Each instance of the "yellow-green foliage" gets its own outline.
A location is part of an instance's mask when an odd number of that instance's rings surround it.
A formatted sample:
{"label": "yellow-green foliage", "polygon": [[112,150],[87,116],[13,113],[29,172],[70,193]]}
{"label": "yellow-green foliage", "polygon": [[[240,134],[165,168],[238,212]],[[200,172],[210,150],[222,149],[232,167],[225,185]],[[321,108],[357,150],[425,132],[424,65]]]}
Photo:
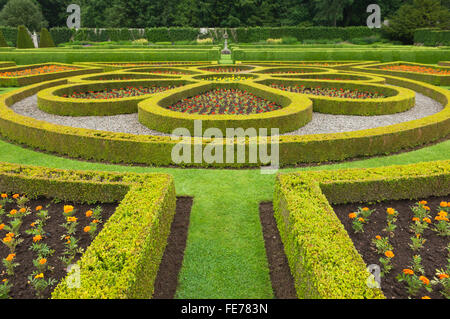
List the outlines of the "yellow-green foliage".
{"label": "yellow-green foliage", "polygon": [[368,275],[364,261],[355,248],[344,227],[334,212],[330,204],[384,200],[409,199],[417,199],[432,196],[445,196],[450,194],[450,160],[409,165],[369,169],[352,169],[336,171],[303,172],[277,175],[274,198],[274,209],[277,223],[291,270],[294,278],[298,298],[337,299],[360,299],[384,298],[381,290],[368,288],[367,283]]}
{"label": "yellow-green foliage", "polygon": [[164,174],[124,174],[58,170],[46,168],[0,163],[0,183],[2,192],[17,192],[24,193],[31,197],[42,196],[78,202],[120,202],[119,206],[78,262],[80,267],[81,287],[72,289],[67,286],[66,280],[62,280],[51,295],[53,299],[147,299],[153,297],[154,283],[164,251],[175,211],[176,200],[174,182],[171,176]]}

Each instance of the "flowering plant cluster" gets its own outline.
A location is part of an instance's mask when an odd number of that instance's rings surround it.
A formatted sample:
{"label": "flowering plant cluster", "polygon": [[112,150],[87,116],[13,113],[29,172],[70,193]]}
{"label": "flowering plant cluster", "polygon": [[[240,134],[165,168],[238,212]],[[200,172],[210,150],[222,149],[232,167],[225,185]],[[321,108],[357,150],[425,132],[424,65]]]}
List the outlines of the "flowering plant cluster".
{"label": "flowering plant cluster", "polygon": [[395,71],[404,71],[409,72],[420,73],[438,75],[450,75],[450,71],[442,69],[429,67],[420,66],[404,65],[397,65],[393,66],[385,66],[379,67],[384,70]]}
{"label": "flowering plant cluster", "polygon": [[176,85],[172,85],[164,87],[163,86],[141,87],[143,86],[135,87],[129,87],[114,89],[107,89],[99,91],[78,92],[74,92],[70,95],[65,94],[61,96],[66,98],[89,99],[111,99],[126,98],[140,96],[144,95],[157,93],[177,87]]}
{"label": "flowering plant cluster", "polygon": [[222,89],[216,88],[215,90],[184,99],[168,107],[170,110],[180,112],[192,114],[211,115],[222,114],[245,115],[263,113],[277,110],[282,108],[280,105],[257,96],[248,92],[237,89]]}
{"label": "flowering plant cluster", "polygon": [[15,71],[8,72],[0,72],[0,77],[17,77],[35,75],[61,72],[77,70],[77,68],[73,67],[57,65],[47,65],[45,66],[44,66]]}
{"label": "flowering plant cluster", "polygon": [[160,74],[173,75],[189,75],[190,73],[185,71],[179,70],[149,70],[148,73]]}
{"label": "flowering plant cluster", "polygon": [[352,226],[355,233],[362,232],[364,232],[364,225],[369,222],[370,217],[374,211],[374,210],[369,209],[368,207],[362,207],[364,208],[359,207],[357,212],[353,212],[349,214],[349,218],[352,219]]}
{"label": "flowering plant cluster", "polygon": [[296,93],[307,94],[337,98],[360,99],[368,99],[385,98],[386,96],[377,92],[373,92],[354,90],[339,88],[329,88],[315,87],[317,88],[306,87],[303,85],[287,86],[279,84],[271,84],[270,86],[273,88]]}
{"label": "flowering plant cluster", "polygon": [[217,67],[205,68],[202,70],[212,73],[239,73],[247,70],[241,68],[235,67],[228,67],[224,66],[222,67]]}
{"label": "flowering plant cluster", "polygon": [[234,75],[230,76],[213,76],[205,77],[204,80],[206,81],[225,82],[231,82],[244,81],[248,79],[248,77],[237,75],[232,74]]}

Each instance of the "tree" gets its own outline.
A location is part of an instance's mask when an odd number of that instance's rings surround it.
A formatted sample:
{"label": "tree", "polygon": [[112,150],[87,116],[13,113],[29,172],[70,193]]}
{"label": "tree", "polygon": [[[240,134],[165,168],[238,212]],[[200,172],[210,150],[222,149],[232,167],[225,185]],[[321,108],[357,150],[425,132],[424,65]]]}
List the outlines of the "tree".
{"label": "tree", "polygon": [[314,0],[316,8],[316,14],[313,20],[320,23],[324,22],[325,23],[332,26],[337,26],[337,22],[343,19],[343,14],[344,8],[353,4],[353,0]]}
{"label": "tree", "polygon": [[55,44],[51,35],[47,29],[45,28],[41,29],[39,46],[41,48],[55,47]]}
{"label": "tree", "polygon": [[34,48],[34,45],[32,40],[30,36],[28,31],[25,26],[21,25],[18,27],[17,42],[17,48],[23,49]]}
{"label": "tree", "polygon": [[0,29],[0,47],[8,47],[8,45],[5,38],[4,37],[3,33]]}
{"label": "tree", "polygon": [[413,44],[414,35],[414,31],[419,28],[428,28],[433,27],[445,29],[450,29],[450,11],[445,7],[441,5],[441,1],[437,0],[414,0],[413,4],[405,4],[396,12],[390,20],[389,27],[382,28],[387,36],[394,40],[399,40],[405,43]]}
{"label": "tree", "polygon": [[0,13],[0,24],[7,26],[17,27],[21,25],[25,25],[29,30],[35,31],[47,26],[47,22],[44,18],[40,6],[33,0],[9,0]]}

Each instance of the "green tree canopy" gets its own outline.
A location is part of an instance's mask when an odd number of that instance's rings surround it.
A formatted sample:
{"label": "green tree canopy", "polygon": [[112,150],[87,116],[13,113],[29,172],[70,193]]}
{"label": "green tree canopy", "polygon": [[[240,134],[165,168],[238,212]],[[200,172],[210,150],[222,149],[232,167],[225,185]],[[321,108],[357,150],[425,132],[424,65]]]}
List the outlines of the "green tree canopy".
{"label": "green tree canopy", "polygon": [[26,26],[29,30],[34,31],[38,31],[43,27],[47,27],[47,22],[44,18],[40,5],[36,1],[32,0],[9,0],[4,6],[0,13],[0,24],[6,26],[18,27],[18,26],[22,25]]}

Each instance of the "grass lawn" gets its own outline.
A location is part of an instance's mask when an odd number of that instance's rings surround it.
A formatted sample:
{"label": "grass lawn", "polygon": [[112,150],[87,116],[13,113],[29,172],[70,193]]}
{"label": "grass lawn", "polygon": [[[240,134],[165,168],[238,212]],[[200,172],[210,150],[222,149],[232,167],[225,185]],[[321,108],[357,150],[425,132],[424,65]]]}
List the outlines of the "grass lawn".
{"label": "grass lawn", "polygon": [[[258,209],[259,202],[272,200],[274,180],[274,175],[261,175],[259,170],[215,170],[193,169],[161,168],[113,165],[87,162],[63,158],[26,149],[0,140],[0,161],[65,169],[110,171],[147,173],[152,172],[163,172],[175,176],[177,195],[195,197],[192,213],[187,245],[176,298],[273,298]],[[450,139],[448,141],[412,152],[352,162],[316,167],[283,169],[282,172],[303,170],[334,169],[372,167],[450,159]]]}

